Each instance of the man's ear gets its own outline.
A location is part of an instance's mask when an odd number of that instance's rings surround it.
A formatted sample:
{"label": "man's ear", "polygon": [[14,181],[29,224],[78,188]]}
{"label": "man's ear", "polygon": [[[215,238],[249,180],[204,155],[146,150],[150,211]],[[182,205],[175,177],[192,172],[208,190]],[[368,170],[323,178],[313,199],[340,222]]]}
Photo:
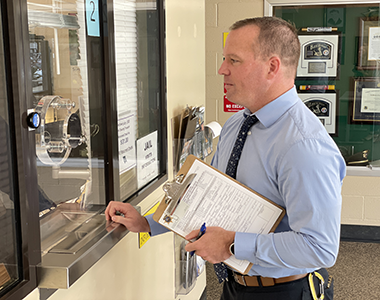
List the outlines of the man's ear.
{"label": "man's ear", "polygon": [[281,62],[280,58],[276,56],[272,56],[268,61],[268,75],[267,73],[268,79],[271,79],[277,75],[279,71],[281,66]]}

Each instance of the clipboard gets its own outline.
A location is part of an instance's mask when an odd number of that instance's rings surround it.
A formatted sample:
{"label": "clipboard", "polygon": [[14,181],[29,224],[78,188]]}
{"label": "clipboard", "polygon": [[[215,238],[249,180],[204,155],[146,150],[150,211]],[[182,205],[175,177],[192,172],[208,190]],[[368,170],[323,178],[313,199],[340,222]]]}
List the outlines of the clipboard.
{"label": "clipboard", "polygon": [[[274,231],[284,216],[285,209],[263,196],[192,155],[189,155],[182,167],[173,181],[166,182],[163,187],[165,195],[153,217],[155,221],[184,238],[190,232],[195,229],[199,229],[204,221],[209,226],[219,226],[227,230],[266,234]],[[253,264],[247,261],[238,260],[233,256],[223,262],[242,274],[247,274],[251,268]],[[226,211],[226,204],[230,209]]]}

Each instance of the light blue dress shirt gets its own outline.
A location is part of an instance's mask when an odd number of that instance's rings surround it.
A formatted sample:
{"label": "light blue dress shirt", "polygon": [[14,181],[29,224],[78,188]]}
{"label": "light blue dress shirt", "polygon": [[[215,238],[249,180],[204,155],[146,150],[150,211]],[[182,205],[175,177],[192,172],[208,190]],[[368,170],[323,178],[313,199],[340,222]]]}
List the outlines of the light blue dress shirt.
{"label": "light blue dress shirt", "polygon": [[[266,277],[282,277],[310,272],[319,268],[332,266],[337,258],[340,236],[341,196],[341,186],[346,171],[345,162],[336,145],[319,120],[304,104],[297,96],[296,89],[293,88],[265,106],[255,113],[259,121],[251,129],[251,133],[247,138],[238,166],[236,179],[240,182],[285,208],[287,213],[273,234],[235,233],[235,254],[238,259],[244,259],[254,263],[248,275],[260,275]],[[221,171],[225,170],[240,127],[249,111],[246,109],[233,115],[224,125],[220,136],[217,150],[213,158],[212,165]]]}
{"label": "light blue dress shirt", "polygon": [[[302,102],[297,95],[296,89],[293,88],[265,106],[255,113],[259,121],[251,129],[251,133],[247,138],[238,166],[236,179],[245,185],[278,204],[286,209],[286,214],[273,234],[258,234],[237,232],[235,236],[235,258],[247,260],[254,263],[248,275],[258,275],[277,278],[310,272],[323,267],[330,267],[335,263],[338,252],[340,235],[341,187],[346,170],[345,163],[336,145],[319,120]],[[223,126],[217,149],[212,161],[213,166],[224,173],[239,130],[246,116],[252,113],[246,109],[233,115]],[[151,234],[154,235],[168,231],[164,227],[156,223],[148,216],[148,221],[151,227]]]}

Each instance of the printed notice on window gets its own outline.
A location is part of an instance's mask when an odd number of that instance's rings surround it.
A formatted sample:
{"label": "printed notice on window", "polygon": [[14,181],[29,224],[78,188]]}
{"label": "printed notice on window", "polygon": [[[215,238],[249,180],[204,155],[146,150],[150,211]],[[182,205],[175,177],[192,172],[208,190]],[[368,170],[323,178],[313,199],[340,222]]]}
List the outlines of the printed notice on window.
{"label": "printed notice on window", "polygon": [[118,147],[119,153],[119,170],[120,175],[126,172],[130,169],[136,166],[135,135],[135,115],[133,114],[123,116],[119,116],[118,123],[118,139],[119,143]]}
{"label": "printed notice on window", "polygon": [[158,135],[158,131],[154,131],[154,132],[136,141],[137,157],[137,167],[138,187],[139,189],[153,179],[158,176],[158,158],[157,154],[158,152],[157,141]]}
{"label": "printed notice on window", "polygon": [[[265,234],[269,233],[280,216],[283,210],[282,209],[256,194],[205,164],[197,160],[195,160],[187,174],[195,173],[196,175],[184,194],[180,199],[172,214],[164,212],[159,222],[166,227],[183,236],[185,236],[195,229],[199,229],[205,221],[207,226],[218,226],[232,231]],[[233,256],[224,262],[239,271],[243,272],[249,265],[249,261],[240,261]]]}

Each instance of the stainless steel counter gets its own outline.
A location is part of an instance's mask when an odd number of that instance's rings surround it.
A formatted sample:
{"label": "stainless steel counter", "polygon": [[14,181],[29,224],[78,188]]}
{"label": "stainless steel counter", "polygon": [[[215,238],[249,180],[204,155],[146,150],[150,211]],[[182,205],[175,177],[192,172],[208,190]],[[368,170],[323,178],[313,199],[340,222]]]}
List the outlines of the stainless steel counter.
{"label": "stainless steel counter", "polygon": [[100,205],[92,207],[85,211],[81,211],[78,205],[74,204],[65,204],[56,209],[51,213],[41,219],[41,239],[42,261],[38,268],[38,279],[40,288],[57,289],[67,289],[78,279],[119,241],[129,232],[124,226],[111,222],[107,222],[103,213],[105,207]]}

